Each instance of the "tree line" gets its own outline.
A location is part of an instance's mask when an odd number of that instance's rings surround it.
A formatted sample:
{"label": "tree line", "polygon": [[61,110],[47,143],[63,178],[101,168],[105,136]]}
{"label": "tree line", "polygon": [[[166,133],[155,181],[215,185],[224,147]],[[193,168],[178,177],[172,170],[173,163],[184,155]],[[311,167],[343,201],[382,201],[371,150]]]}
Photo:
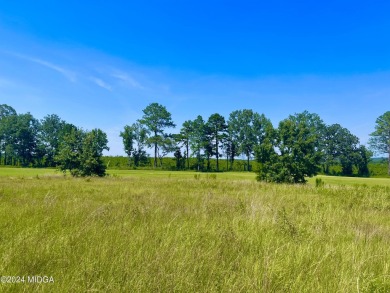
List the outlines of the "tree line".
{"label": "tree line", "polygon": [[[218,113],[213,114],[206,120],[199,114],[195,119],[185,121],[181,126],[178,133],[169,133],[168,129],[176,127],[170,112],[164,106],[157,103],[152,103],[143,110],[143,116],[131,125],[126,125],[120,135],[123,140],[124,149],[129,160],[129,166],[136,167],[148,164],[149,160],[148,149],[153,149],[153,167],[161,167],[164,157],[170,154],[174,156],[177,170],[193,169],[199,171],[220,171],[221,160],[225,160],[227,169],[231,169],[236,159],[243,155],[246,159],[246,170],[251,171],[251,163],[254,158],[257,162],[258,179],[269,182],[304,183],[306,177],[315,176],[320,170],[327,175],[334,165],[341,166],[341,175],[350,176],[355,173],[361,176],[369,176],[368,163],[372,155],[372,150],[390,154],[390,111],[377,118],[375,131],[371,133],[370,150],[360,143],[359,138],[345,128],[338,124],[327,125],[317,114],[306,111],[289,116],[274,126],[266,116],[249,109],[237,110],[231,112],[227,119]],[[101,158],[104,150],[108,150],[107,135],[100,129],[88,131],[66,122],[54,114],[46,116],[39,121],[30,114],[19,114],[9,105],[0,105],[0,164],[41,167],[56,167],[65,172],[69,170],[73,176],[105,175],[106,167]],[[213,170],[211,160],[217,161]]]}
{"label": "tree line", "polygon": [[24,114],[19,114],[10,106],[4,104],[0,106],[0,165],[40,167],[56,167],[65,173],[68,169],[73,176],[89,176],[93,175],[104,176],[106,168],[101,158],[104,150],[108,150],[108,143],[107,136],[101,129],[95,129],[91,131],[86,131],[70,123],[65,122],[59,116],[54,114],[45,116],[42,120],[35,119],[32,114],[28,113]]}
{"label": "tree line", "polygon": [[[124,149],[128,156],[130,165],[139,166],[148,161],[147,148],[152,147],[154,152],[154,167],[161,166],[163,157],[170,153],[174,153],[176,160],[177,169],[194,169],[200,171],[210,171],[210,158],[216,159],[215,171],[219,171],[219,163],[222,158],[226,158],[227,165],[231,168],[236,158],[242,155],[246,157],[247,163],[247,170],[250,171],[250,161],[254,158],[259,162],[258,179],[273,182],[303,183],[306,177],[315,175],[322,169],[323,173],[330,174],[331,167],[340,164],[342,175],[350,176],[355,172],[360,176],[369,176],[368,163],[374,153],[359,142],[359,138],[339,124],[326,125],[319,115],[307,111],[289,116],[274,127],[271,122],[264,114],[260,114],[248,109],[232,111],[227,120],[218,113],[212,114],[206,121],[200,114],[193,120],[184,121],[178,134],[170,134],[166,130],[176,126],[166,108],[158,103],[152,103],[143,110],[144,116],[131,125],[126,125],[120,135],[123,139]],[[371,136],[370,144],[374,150],[389,152],[390,137],[383,145],[383,136],[387,132],[376,130]],[[384,120],[389,122],[387,126],[382,124],[382,128],[390,129],[390,112],[386,112]],[[196,163],[190,166],[190,158],[196,158]],[[378,146],[378,140],[382,142],[382,146]]]}

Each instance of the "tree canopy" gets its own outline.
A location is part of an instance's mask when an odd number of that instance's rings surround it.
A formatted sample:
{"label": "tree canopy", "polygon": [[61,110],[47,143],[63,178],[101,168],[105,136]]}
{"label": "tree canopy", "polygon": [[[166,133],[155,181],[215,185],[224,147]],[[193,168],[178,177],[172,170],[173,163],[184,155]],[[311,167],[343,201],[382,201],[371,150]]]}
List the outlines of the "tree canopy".
{"label": "tree canopy", "polygon": [[154,167],[157,167],[158,147],[162,147],[165,140],[164,136],[165,132],[164,133],[165,128],[170,128],[176,126],[173,121],[171,117],[171,113],[169,113],[165,107],[157,103],[151,103],[143,110],[144,116],[138,121],[144,125],[151,134],[151,135],[148,139],[148,143],[154,147]]}
{"label": "tree canopy", "polygon": [[59,169],[65,173],[68,169],[73,176],[105,176],[106,167],[101,159],[104,150],[109,150],[107,143],[108,143],[107,136],[104,132],[99,129],[95,129],[91,131],[83,131],[82,129],[72,128],[70,132],[65,135],[63,140],[60,145],[58,153],[55,159],[58,164]]}
{"label": "tree canopy", "polygon": [[[334,174],[336,166],[338,175],[357,176],[369,176],[368,163],[373,154],[349,130],[338,124],[326,125],[317,114],[306,111],[292,115],[281,121],[275,129],[271,122],[264,114],[260,114],[250,109],[236,110],[231,112],[227,120],[219,113],[212,114],[206,121],[199,115],[193,120],[185,120],[176,134],[167,133],[167,129],[175,127],[171,114],[165,107],[157,103],[151,103],[143,111],[143,116],[132,124],[125,126],[119,135],[122,137],[124,150],[128,157],[129,166],[134,168],[148,166],[163,167],[164,157],[170,154],[174,157],[175,169],[192,169],[200,171],[232,170],[233,164],[240,165],[240,170],[251,170],[254,164],[260,180],[270,182],[304,183],[307,177],[314,176],[321,170],[326,174]],[[108,149],[107,135],[100,129],[87,131],[65,121],[55,114],[47,115],[41,120],[35,119],[31,113],[19,114],[10,105],[0,105],[0,164],[22,166],[56,167],[65,172],[70,171],[73,176],[104,176],[106,168],[102,161],[103,151]],[[378,153],[388,153],[390,158],[390,111],[377,118],[375,131],[371,134],[370,147]],[[151,148],[154,152],[154,160],[152,165],[146,148]],[[221,165],[222,156],[226,156],[226,165]],[[234,160],[241,155],[242,160]]]}
{"label": "tree canopy", "polygon": [[369,143],[372,149],[378,153],[384,153],[388,155],[388,175],[390,175],[390,111],[387,111],[376,119],[375,131],[369,135],[371,136]]}

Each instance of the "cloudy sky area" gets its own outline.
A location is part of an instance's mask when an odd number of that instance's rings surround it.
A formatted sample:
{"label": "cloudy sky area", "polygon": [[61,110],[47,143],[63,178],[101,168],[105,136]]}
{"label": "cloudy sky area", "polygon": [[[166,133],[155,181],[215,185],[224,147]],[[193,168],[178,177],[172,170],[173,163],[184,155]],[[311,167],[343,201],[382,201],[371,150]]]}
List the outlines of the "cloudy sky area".
{"label": "cloudy sky area", "polygon": [[102,1],[69,1],[59,4],[52,1],[4,1],[0,6],[0,104],[9,104],[20,113],[30,112],[37,118],[54,113],[69,122],[86,129],[101,128],[109,135],[110,155],[124,155],[119,133],[125,125],[133,123],[142,116],[142,111],[149,103],[156,102],[166,106],[179,126],[186,120],[202,115],[206,119],[216,111],[228,118],[229,113],[238,109],[250,108],[269,117],[275,126],[288,115],[306,110],[319,114],[327,124],[338,123],[347,128],[365,144],[374,128],[376,118],[390,109],[390,1],[328,1],[321,4],[305,1],[293,4],[289,1],[239,1],[199,1],[189,4],[185,1],[147,1],[143,4],[129,4],[125,1],[108,2]]}

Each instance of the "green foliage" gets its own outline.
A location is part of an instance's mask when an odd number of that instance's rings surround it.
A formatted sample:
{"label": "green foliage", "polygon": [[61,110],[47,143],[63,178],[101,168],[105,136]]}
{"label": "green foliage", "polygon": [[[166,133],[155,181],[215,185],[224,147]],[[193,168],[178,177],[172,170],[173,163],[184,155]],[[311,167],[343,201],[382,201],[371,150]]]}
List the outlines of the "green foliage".
{"label": "green foliage", "polygon": [[205,123],[202,117],[203,116],[198,115],[196,119],[190,122],[191,127],[192,131],[189,136],[189,140],[190,147],[193,151],[192,155],[195,155],[196,159],[196,168],[198,171],[202,170],[203,166],[203,157],[201,152],[205,145],[206,138],[205,137]]}
{"label": "green foliage", "polygon": [[388,172],[388,160],[383,158],[379,159],[370,161],[368,165],[369,171],[370,176],[375,177],[389,177]]}
{"label": "green foliage", "polygon": [[40,130],[38,135],[39,143],[42,149],[44,164],[44,166],[49,167],[55,167],[55,162],[54,158],[58,153],[59,145],[63,138],[66,123],[58,115],[52,114],[52,115],[48,115],[43,118],[40,123]]}
{"label": "green foliage", "polygon": [[315,187],[320,188],[320,187],[324,187],[324,181],[320,178],[316,178],[315,181]]}
{"label": "green foliage", "polygon": [[187,165],[187,169],[189,169],[189,167],[190,145],[191,135],[194,130],[194,125],[192,121],[188,120],[184,122],[183,121],[182,127],[179,134],[173,136],[174,140],[179,144],[183,144],[182,145],[185,149],[185,157]]}
{"label": "green foliage", "polygon": [[65,173],[68,169],[74,177],[75,176],[79,175],[81,167],[81,154],[83,150],[82,145],[83,147],[83,141],[85,137],[85,132],[77,128],[73,128],[68,134],[64,135],[63,140],[60,144],[58,154],[55,158],[58,168]]}
{"label": "green foliage", "polygon": [[179,170],[183,170],[185,166],[185,159],[182,155],[180,149],[181,148],[177,148],[174,154],[174,155],[176,162],[176,169]]}
{"label": "green foliage", "polygon": [[[131,126],[126,125],[120,135],[123,139],[124,149],[128,157],[127,166],[122,165],[121,161],[116,159],[111,162],[114,166],[122,168],[149,168],[151,162],[145,148],[150,147],[154,149],[154,158],[152,165],[156,168],[171,170],[191,169],[199,171],[255,170],[259,172],[259,180],[278,182],[303,183],[305,176],[311,176],[317,172],[318,154],[321,154],[321,163],[325,174],[340,174],[350,176],[369,176],[368,163],[372,154],[364,146],[360,145],[358,138],[339,125],[326,126],[318,115],[305,111],[290,117],[279,124],[279,128],[275,130],[268,118],[248,109],[231,112],[227,124],[224,117],[217,113],[211,115],[206,123],[201,116],[184,122],[178,134],[167,134],[164,129],[175,126],[169,113],[164,106],[154,102],[145,108],[143,117]],[[14,109],[7,105],[0,105],[0,164],[17,166],[52,167],[56,165],[55,158],[61,158],[60,169],[69,166],[74,174],[102,173],[101,165],[109,166],[109,162],[102,163],[101,159],[87,159],[80,155],[83,151],[86,157],[93,157],[90,150],[79,150],[74,154],[71,148],[62,147],[67,143],[71,145],[78,145],[71,139],[77,127],[62,120],[56,115],[49,115],[39,122],[30,113],[18,115]],[[240,154],[246,157],[246,161],[235,159]],[[80,171],[82,167],[79,163],[85,166],[85,172]],[[257,162],[251,160],[255,154]],[[226,164],[220,162],[224,156]],[[69,158],[63,158],[66,153]],[[176,158],[166,158],[170,155]],[[299,125],[306,125],[304,129]]]}
{"label": "green foliage", "polygon": [[258,180],[275,182],[280,183],[306,183],[305,177],[311,177],[317,174],[321,157],[320,151],[316,148],[318,139],[317,134],[311,129],[309,120],[302,118],[305,117],[298,114],[280,122],[275,137],[274,146],[271,139],[266,140],[263,146],[258,149],[258,161],[262,164],[259,173]]}
{"label": "green foliage", "polygon": [[108,143],[107,136],[102,130],[98,129],[94,129],[93,131],[87,132],[83,141],[81,156],[81,176],[104,176],[106,168],[101,158],[104,150],[109,150],[107,143]]}
{"label": "green foliage", "polygon": [[164,144],[167,145],[167,136],[164,132],[164,128],[174,127],[176,126],[172,120],[171,115],[166,109],[165,107],[157,103],[152,103],[143,110],[144,114],[142,118],[139,122],[144,125],[151,135],[148,139],[148,144],[154,147],[154,167],[157,167],[158,148],[159,146],[164,150]]}
{"label": "green foliage", "polygon": [[16,110],[10,106],[5,104],[1,104],[0,107],[0,120],[6,117],[12,116],[16,116],[17,114]]}
{"label": "green foliage", "polygon": [[148,161],[148,157],[144,149],[147,143],[148,137],[148,130],[140,122],[136,122],[130,126],[126,125],[123,132],[120,133],[121,138],[122,136],[125,151],[128,156],[129,164],[131,167],[133,163],[136,168]]}
{"label": "green foliage", "polygon": [[16,142],[15,135],[16,131],[15,127],[17,123],[17,114],[12,114],[8,116],[3,115],[0,121],[0,154],[3,158],[4,165],[12,165],[12,160],[15,166],[16,160]]}
{"label": "green foliage", "polygon": [[354,176],[354,168],[358,169],[357,175],[362,176],[369,176],[368,164],[372,153],[368,151],[365,147],[361,145],[359,147],[359,139],[347,129],[338,124],[334,124],[326,127],[324,132],[323,153],[323,158],[322,160],[325,174],[332,174],[332,172],[338,174],[334,170],[333,166],[341,166],[341,170],[340,174],[346,176]]}
{"label": "green foliage", "polygon": [[9,110],[3,112],[2,118],[0,120],[0,153],[2,153],[4,158],[3,160],[5,165],[15,165],[30,166],[34,164],[39,154],[37,135],[39,130],[39,121],[34,118],[30,113],[24,114],[15,114],[14,112],[7,108]]}
{"label": "green foliage", "polygon": [[388,154],[388,175],[390,175],[390,111],[384,112],[384,114],[377,118],[374,132],[370,134],[371,138],[370,137],[369,143],[372,149],[378,153],[382,154],[384,153]]}
{"label": "green foliage", "polygon": [[102,161],[103,150],[108,150],[107,143],[108,143],[106,134],[99,129],[95,129],[89,132],[86,132],[80,129],[73,129],[70,133],[64,136],[64,139],[60,146],[59,152],[56,158],[58,164],[58,168],[65,173],[68,169],[73,176],[105,176],[106,165]]}
{"label": "green foliage", "polygon": [[[219,172],[219,163],[220,151],[219,149],[226,134],[227,126],[224,117],[217,113],[210,115],[205,127],[206,133],[205,150],[207,154],[208,163],[211,156],[215,155],[217,164],[216,167]],[[208,165],[208,171],[209,169],[209,163]]]}
{"label": "green foliage", "polygon": [[244,154],[247,158],[247,165],[250,166],[249,162],[257,147],[264,143],[268,134],[267,133],[267,129],[270,129],[269,126],[272,125],[269,119],[265,118],[264,114],[261,115],[252,111],[252,110],[245,109],[241,110],[234,111],[230,114],[228,124],[228,133],[231,134],[232,140],[232,146],[237,148],[236,152],[239,154]]}
{"label": "green foliage", "polygon": [[[128,157],[131,159],[134,149],[134,142],[135,136],[133,127],[131,126],[126,125],[123,132],[120,132],[120,136],[122,137],[124,146],[124,150]],[[131,165],[131,163],[128,164]]]}

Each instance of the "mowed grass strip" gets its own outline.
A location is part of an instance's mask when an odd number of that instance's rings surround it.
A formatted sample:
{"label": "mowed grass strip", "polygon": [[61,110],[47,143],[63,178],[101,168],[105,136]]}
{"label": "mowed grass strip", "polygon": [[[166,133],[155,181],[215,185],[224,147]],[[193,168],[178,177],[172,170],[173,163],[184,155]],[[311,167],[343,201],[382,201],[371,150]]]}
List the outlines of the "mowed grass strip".
{"label": "mowed grass strip", "polygon": [[390,188],[386,186],[348,186],[326,185],[322,187],[265,184],[247,180],[202,175],[196,179],[194,174],[178,176],[164,172],[165,176],[144,175],[119,177],[77,179],[50,174],[29,177],[0,176],[0,270],[2,275],[17,276],[54,276],[55,284],[0,284],[0,292],[246,292],[390,292]]}

